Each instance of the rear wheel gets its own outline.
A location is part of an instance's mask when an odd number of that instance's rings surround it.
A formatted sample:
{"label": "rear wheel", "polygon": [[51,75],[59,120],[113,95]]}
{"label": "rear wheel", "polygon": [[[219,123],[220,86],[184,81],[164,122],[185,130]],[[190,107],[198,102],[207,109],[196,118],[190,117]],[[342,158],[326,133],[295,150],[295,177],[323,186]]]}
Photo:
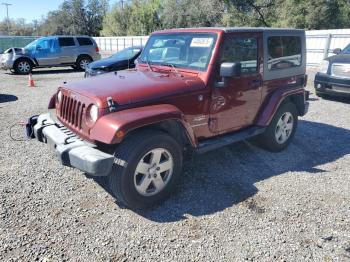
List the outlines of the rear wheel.
{"label": "rear wheel", "polygon": [[143,208],[157,204],[166,199],[175,187],[180,176],[182,165],[182,150],[180,145],[172,137],[165,133],[156,131],[145,131],[127,138],[123,143],[119,145],[115,153],[115,165],[111,173],[107,178],[107,184],[112,194],[123,204],[131,208]]}
{"label": "rear wheel", "polygon": [[82,71],[84,71],[88,65],[89,64],[93,61],[92,60],[90,57],[86,56],[82,56],[78,58],[76,64],[76,69]]}
{"label": "rear wheel", "polygon": [[25,75],[25,74],[29,74],[32,70],[32,63],[27,59],[19,59],[15,62],[14,67],[14,69],[15,73]]}
{"label": "rear wheel", "polygon": [[298,113],[296,108],[294,104],[287,102],[289,103],[282,104],[275,114],[270,124],[267,128],[264,133],[258,136],[255,140],[259,146],[269,151],[273,152],[277,152],[281,151],[287,147],[292,141],[294,137],[298,122]]}

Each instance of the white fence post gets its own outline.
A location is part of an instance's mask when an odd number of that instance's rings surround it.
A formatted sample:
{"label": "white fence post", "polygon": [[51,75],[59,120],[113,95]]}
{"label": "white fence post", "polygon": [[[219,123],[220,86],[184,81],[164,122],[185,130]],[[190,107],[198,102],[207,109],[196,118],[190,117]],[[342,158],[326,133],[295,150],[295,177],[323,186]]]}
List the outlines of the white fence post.
{"label": "white fence post", "polygon": [[327,34],[324,48],[323,53],[323,57],[324,59],[328,57],[328,55],[331,43],[332,35],[333,34]]}

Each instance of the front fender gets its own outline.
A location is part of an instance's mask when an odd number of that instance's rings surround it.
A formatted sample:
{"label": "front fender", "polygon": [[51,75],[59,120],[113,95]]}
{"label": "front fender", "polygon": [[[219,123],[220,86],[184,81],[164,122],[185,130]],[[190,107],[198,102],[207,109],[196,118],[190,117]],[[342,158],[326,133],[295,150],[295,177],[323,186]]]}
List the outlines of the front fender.
{"label": "front fender", "polygon": [[14,65],[15,63],[18,59],[24,58],[30,60],[34,66],[38,65],[37,61],[35,59],[28,55],[22,54],[16,54],[14,58]]}
{"label": "front fender", "polygon": [[[160,105],[155,105],[128,109],[108,114],[98,119],[96,123],[90,132],[90,138],[93,140],[102,142],[106,144],[115,144],[120,143],[123,137],[130,132],[139,128],[158,123],[167,120],[176,120],[180,122],[185,129],[188,137],[192,144],[192,145],[196,145],[197,141],[189,124],[184,120],[182,112],[175,106],[167,104],[162,104]],[[117,132],[122,135],[117,136]]]}

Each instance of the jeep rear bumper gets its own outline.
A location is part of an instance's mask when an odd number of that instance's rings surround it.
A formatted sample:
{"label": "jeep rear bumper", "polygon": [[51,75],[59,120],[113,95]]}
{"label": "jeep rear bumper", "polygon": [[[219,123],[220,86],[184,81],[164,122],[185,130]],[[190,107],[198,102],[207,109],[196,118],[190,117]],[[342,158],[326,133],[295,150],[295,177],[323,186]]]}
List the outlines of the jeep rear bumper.
{"label": "jeep rear bumper", "polygon": [[73,167],[94,176],[105,176],[109,174],[112,168],[114,161],[114,156],[106,153],[96,148],[96,146],[85,141],[78,137],[58,121],[52,119],[49,113],[38,116],[37,122],[33,128],[33,134],[38,141],[47,143],[56,154],[61,163],[66,166]]}

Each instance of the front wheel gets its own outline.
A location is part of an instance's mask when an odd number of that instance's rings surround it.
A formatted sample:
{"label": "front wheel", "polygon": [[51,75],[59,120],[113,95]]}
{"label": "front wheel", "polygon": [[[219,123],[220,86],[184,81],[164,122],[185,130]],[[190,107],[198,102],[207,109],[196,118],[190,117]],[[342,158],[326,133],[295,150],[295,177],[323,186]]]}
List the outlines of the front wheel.
{"label": "front wheel", "polygon": [[32,71],[32,64],[29,60],[25,59],[19,59],[15,62],[14,67],[14,69],[15,73],[23,75],[28,74]]}
{"label": "front wheel", "polygon": [[269,151],[273,152],[277,152],[281,151],[287,147],[293,140],[298,123],[298,113],[296,108],[294,104],[287,102],[289,103],[282,104],[275,114],[270,124],[267,128],[263,134],[259,135],[256,139],[257,144],[263,148]]}
{"label": "front wheel", "polygon": [[119,145],[115,153],[115,164],[110,175],[107,178],[107,185],[114,196],[123,204],[131,208],[143,208],[157,204],[166,199],[174,189],[180,176],[182,165],[182,151],[181,147],[177,141],[167,134],[156,130],[152,131],[145,131],[132,136],[128,138]]}

